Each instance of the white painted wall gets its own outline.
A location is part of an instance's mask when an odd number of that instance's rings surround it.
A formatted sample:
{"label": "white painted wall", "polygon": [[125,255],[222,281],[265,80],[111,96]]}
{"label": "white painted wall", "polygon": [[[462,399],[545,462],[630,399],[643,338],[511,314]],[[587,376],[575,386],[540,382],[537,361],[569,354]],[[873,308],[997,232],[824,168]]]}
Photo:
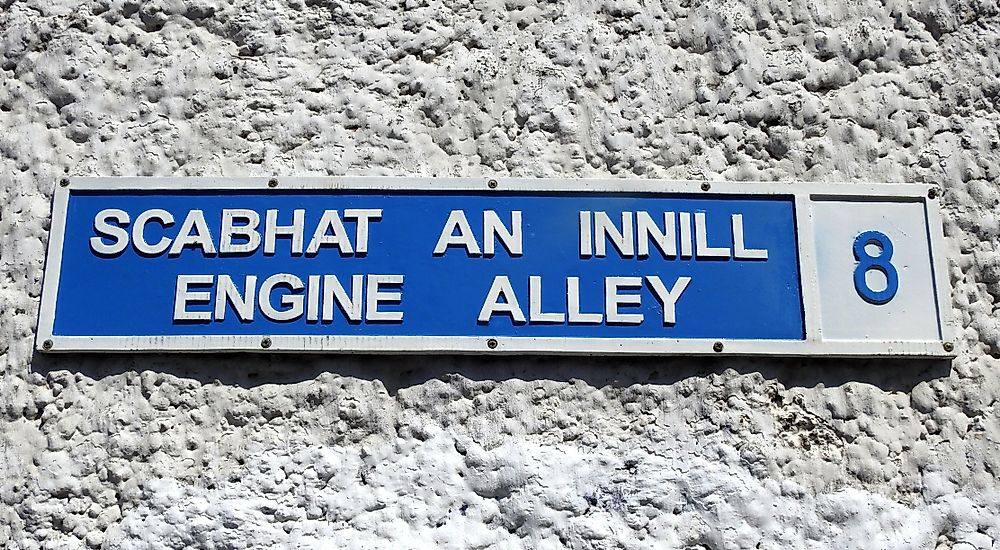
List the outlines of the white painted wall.
{"label": "white painted wall", "polygon": [[[821,2],[737,1],[412,2],[164,0],[0,0],[0,456],[0,547],[7,548],[437,548],[992,548],[1000,538],[999,326],[994,304],[1000,296],[998,117],[1000,20],[995,2],[974,0]],[[273,356],[40,356],[32,353],[52,189],[63,175],[273,175],[488,175],[935,183],[943,188],[959,355],[954,362],[764,360]]]}

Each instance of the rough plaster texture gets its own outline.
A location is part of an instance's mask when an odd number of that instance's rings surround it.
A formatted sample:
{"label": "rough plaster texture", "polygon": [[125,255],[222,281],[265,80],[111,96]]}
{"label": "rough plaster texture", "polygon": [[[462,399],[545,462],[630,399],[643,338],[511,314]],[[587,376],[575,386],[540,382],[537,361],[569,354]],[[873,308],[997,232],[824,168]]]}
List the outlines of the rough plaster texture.
{"label": "rough plaster texture", "polygon": [[[340,0],[0,0],[0,515],[0,548],[714,548],[998,548],[1000,539],[1000,330],[995,303],[1000,296],[998,110],[1000,95],[1000,14],[993,0],[736,0],[732,1]],[[933,182],[943,187],[959,357],[953,362],[698,359],[625,359],[279,356],[44,356],[32,353],[52,189],[62,175],[335,175],[370,174],[669,177],[749,180]]]}

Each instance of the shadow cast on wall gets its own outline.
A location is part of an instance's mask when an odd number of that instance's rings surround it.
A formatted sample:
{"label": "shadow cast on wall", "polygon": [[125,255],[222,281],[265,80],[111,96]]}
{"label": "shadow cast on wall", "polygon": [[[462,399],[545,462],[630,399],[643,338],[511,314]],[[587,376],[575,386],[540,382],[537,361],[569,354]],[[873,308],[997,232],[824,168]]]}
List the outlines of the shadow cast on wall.
{"label": "shadow cast on wall", "polygon": [[849,382],[869,383],[886,391],[908,392],[918,383],[948,376],[951,368],[950,360],[896,359],[740,358],[728,357],[631,357],[452,355],[402,355],[270,354],[210,353],[198,354],[53,354],[35,353],[31,370],[43,375],[57,371],[67,371],[98,379],[133,371],[152,371],[196,380],[204,384],[219,383],[247,388],[268,384],[291,384],[311,380],[324,373],[382,382],[391,395],[403,389],[455,374],[477,381],[530,380],[583,381],[594,387],[626,387],[636,384],[668,385],[690,378],[722,373],[730,368],[741,374],[759,373],[766,379],[775,380],[787,387],[839,386]]}

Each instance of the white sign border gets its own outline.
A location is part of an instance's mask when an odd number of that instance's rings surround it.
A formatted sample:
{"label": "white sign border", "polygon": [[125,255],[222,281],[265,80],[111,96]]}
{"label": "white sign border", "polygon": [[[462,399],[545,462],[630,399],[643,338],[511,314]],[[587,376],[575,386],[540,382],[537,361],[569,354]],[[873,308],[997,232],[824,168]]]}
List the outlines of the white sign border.
{"label": "white sign border", "polygon": [[[91,177],[63,179],[55,188],[50,232],[36,338],[37,350],[47,352],[235,352],[348,353],[398,354],[403,353],[610,355],[669,355],[875,357],[954,358],[950,290],[939,201],[940,188],[927,184],[764,182],[741,182],[635,179],[507,178],[455,178],[368,176],[331,177]],[[805,340],[736,340],[732,339],[487,337],[299,335],[92,336],[53,336],[56,295],[58,290],[69,192],[83,190],[106,191],[235,191],[268,190],[434,192],[556,193],[563,192],[760,196],[777,195],[794,197],[796,229],[805,329]],[[866,201],[891,200],[922,203],[925,209],[941,339],[928,341],[822,340],[811,201],[817,198]]]}

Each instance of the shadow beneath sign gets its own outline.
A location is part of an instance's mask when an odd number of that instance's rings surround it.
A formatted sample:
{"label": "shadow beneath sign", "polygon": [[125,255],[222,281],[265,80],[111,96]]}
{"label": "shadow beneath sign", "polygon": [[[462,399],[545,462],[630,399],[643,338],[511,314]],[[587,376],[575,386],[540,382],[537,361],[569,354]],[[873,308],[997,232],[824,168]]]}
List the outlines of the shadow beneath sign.
{"label": "shadow beneath sign", "polygon": [[951,360],[903,359],[737,358],[733,357],[642,357],[418,355],[242,354],[229,353],[181,354],[49,354],[35,353],[32,370],[41,374],[65,370],[97,379],[129,372],[153,371],[196,380],[204,384],[219,383],[247,388],[268,384],[292,384],[312,380],[325,373],[371,381],[380,380],[390,394],[434,380],[457,375],[476,381],[531,380],[569,381],[580,380],[594,387],[626,387],[636,384],[668,385],[690,378],[721,374],[730,369],[740,374],[760,373],[764,379],[775,380],[787,387],[833,387],[852,382],[874,385],[886,391],[908,392],[918,383],[949,376]]}

